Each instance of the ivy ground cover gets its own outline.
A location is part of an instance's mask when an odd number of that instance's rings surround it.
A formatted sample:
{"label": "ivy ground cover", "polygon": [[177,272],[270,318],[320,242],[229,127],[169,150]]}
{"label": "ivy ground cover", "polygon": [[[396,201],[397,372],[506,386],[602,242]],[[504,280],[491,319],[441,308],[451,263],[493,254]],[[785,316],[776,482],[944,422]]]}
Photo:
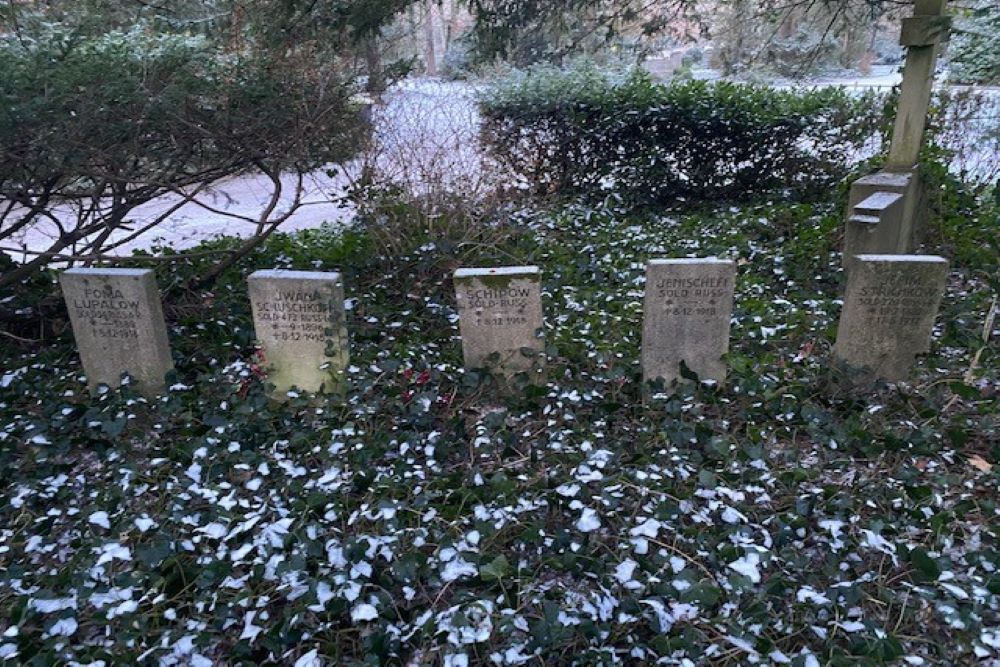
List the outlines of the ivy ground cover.
{"label": "ivy ground cover", "polygon": [[[0,661],[11,664],[310,665],[636,664],[951,665],[1000,660],[1000,580],[996,353],[983,331],[995,289],[981,256],[989,226],[973,222],[950,241],[953,269],[930,355],[919,360],[911,381],[858,397],[837,395],[826,384],[827,360],[840,307],[839,207],[766,203],[671,214],[632,216],[610,204],[514,215],[504,242],[479,248],[430,240],[406,256],[383,258],[363,232],[312,231],[278,238],[210,292],[175,292],[186,268],[160,268],[178,370],[167,396],[149,402],[126,388],[89,399],[69,333],[39,350],[5,344],[0,361]],[[285,405],[269,404],[254,357],[245,277],[252,269],[278,267],[345,271],[352,350],[350,399],[344,406],[296,395]],[[731,256],[739,265],[728,385],[665,389],[643,406],[638,368],[644,264],[651,256]],[[488,378],[463,370],[450,272],[458,265],[537,264],[543,269],[549,384],[498,398]]]}

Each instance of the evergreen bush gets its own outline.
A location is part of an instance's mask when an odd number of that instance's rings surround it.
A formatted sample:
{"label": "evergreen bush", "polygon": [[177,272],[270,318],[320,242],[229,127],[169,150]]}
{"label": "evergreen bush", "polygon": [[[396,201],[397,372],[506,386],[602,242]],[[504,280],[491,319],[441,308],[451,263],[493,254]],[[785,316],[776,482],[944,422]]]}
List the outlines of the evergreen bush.
{"label": "evergreen bush", "polygon": [[204,38],[157,32],[145,24],[129,30],[90,35],[60,26],[47,26],[29,33],[0,37],[0,248],[15,247],[26,231],[53,237],[43,253],[0,277],[0,288],[17,284],[61,254],[94,255],[109,251],[116,238],[163,221],[157,217],[128,228],[133,210],[166,194],[189,199],[223,179],[249,173],[267,174],[274,182],[284,173],[303,173],[353,157],[367,136],[368,128],[350,99],[354,86],[337,72],[323,71],[289,56],[277,61],[266,54],[227,52]]}
{"label": "evergreen bush", "polygon": [[948,48],[949,78],[958,83],[992,85],[1000,84],[1000,5],[990,0],[979,0],[967,8],[956,24],[954,34]]}
{"label": "evergreen bush", "polygon": [[852,94],[840,88],[793,90],[730,82],[678,81],[663,86],[642,72],[604,73],[588,65],[563,70],[543,67],[517,72],[493,86],[480,99],[484,117],[483,142],[492,155],[534,192],[557,192],[561,194],[597,193],[613,189],[635,203],[666,203],[678,197],[693,199],[736,199],[786,188],[807,195],[841,180],[867,142],[880,136],[886,120],[884,96],[877,93]]}

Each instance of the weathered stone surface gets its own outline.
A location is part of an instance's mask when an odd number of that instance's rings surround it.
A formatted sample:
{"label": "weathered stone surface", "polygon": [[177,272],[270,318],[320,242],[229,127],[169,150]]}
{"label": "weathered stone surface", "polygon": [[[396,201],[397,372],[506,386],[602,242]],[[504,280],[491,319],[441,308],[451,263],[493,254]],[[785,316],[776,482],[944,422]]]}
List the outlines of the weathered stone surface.
{"label": "weathered stone surface", "polygon": [[256,335],[268,381],[274,385],[273,398],[284,399],[293,387],[306,391],[343,394],[345,389],[345,373],[349,358],[349,348],[344,307],[344,290],[341,275],[335,272],[317,272],[282,270],[260,270],[250,275],[248,285]]}
{"label": "weathered stone surface", "polygon": [[889,254],[904,251],[899,247],[903,223],[904,196],[898,192],[876,191],[855,205],[849,213],[845,230],[843,257],[843,265],[849,274],[856,255],[863,254]]}
{"label": "weathered stone surface", "polygon": [[64,271],[60,276],[61,287],[68,309],[74,334],[91,391],[95,391],[101,383],[115,388],[120,385],[122,375],[126,373],[132,377],[138,390],[150,396],[165,391],[165,375],[173,369],[169,343],[160,298],[153,271],[149,269],[117,269],[75,268]]}
{"label": "weathered stone surface", "polygon": [[904,17],[901,22],[900,45],[906,47],[931,47],[948,40],[951,26],[951,17],[939,15],[919,15],[910,17]]}
{"label": "weathered stone surface", "polygon": [[465,364],[467,368],[488,368],[496,374],[508,377],[520,372],[527,372],[533,381],[543,378],[544,325],[540,289],[540,270],[533,266],[487,268],[461,268],[454,273],[454,280]]}
{"label": "weathered stone surface", "polygon": [[917,164],[927,118],[940,42],[945,32],[947,19],[943,17],[946,0],[914,0],[914,17],[903,22],[901,41],[907,48],[893,132],[886,165],[891,170],[911,169]]}
{"label": "weathered stone surface", "polygon": [[703,380],[711,379],[722,383],[726,375],[725,355],[728,349],[736,270],[735,262],[713,258],[651,260],[647,262],[642,345],[642,365],[645,382],[661,379],[667,384],[682,379],[680,365],[682,361]]}
{"label": "weathered stone surface", "polygon": [[[843,254],[843,264],[848,274],[854,256],[858,254],[909,254],[919,244],[923,226],[923,209],[921,180],[917,169],[896,171],[881,171],[861,178],[852,183],[848,201]],[[871,208],[863,209],[862,205],[878,193],[897,194],[902,196],[900,203],[888,202],[878,212]],[[869,216],[878,215],[878,224],[866,224],[858,216]]]}
{"label": "weathered stone surface", "polygon": [[854,385],[880,379],[891,381],[903,380],[908,376],[916,354],[928,351],[933,324],[944,292],[948,270],[947,259],[937,256],[909,255],[859,255],[849,278],[834,350],[835,367]]}

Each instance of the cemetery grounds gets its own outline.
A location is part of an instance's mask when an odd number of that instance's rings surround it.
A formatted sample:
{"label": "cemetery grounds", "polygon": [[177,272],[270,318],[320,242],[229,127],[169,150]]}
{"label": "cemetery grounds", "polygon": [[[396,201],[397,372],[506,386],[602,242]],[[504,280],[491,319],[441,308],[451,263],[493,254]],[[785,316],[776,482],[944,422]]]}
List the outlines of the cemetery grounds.
{"label": "cemetery grounds", "polygon": [[[851,397],[828,385],[828,362],[842,300],[841,255],[844,191],[809,204],[775,197],[741,205],[700,204],[636,214],[610,194],[601,202],[511,208],[493,224],[430,237],[420,211],[402,204],[384,210],[379,224],[313,228],[275,237],[206,292],[181,288],[210,258],[157,267],[177,370],[166,396],[149,401],[127,388],[88,398],[70,331],[43,349],[4,343],[0,359],[0,660],[15,664],[474,664],[957,665],[1000,661],[1000,551],[997,546],[1000,445],[997,428],[996,203],[948,204],[926,247],[949,257],[952,267],[930,354],[920,357],[909,381]],[[350,337],[349,399],[343,404],[296,395],[283,405],[269,402],[255,357],[246,276],[271,267],[343,271]],[[728,381],[668,388],[644,405],[639,366],[644,268],[650,257],[725,256],[738,262]],[[499,397],[490,378],[463,369],[451,274],[457,267],[535,264],[542,268],[548,383]],[[390,246],[388,219],[412,232]],[[199,247],[209,251],[233,242],[217,238]]]}

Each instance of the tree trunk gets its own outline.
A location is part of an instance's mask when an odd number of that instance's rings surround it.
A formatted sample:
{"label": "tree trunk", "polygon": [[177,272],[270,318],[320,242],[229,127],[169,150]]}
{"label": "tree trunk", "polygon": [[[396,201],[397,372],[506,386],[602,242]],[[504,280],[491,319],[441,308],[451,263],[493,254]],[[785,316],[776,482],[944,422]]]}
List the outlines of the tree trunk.
{"label": "tree trunk", "polygon": [[366,92],[372,97],[374,101],[380,100],[382,95],[385,91],[385,79],[382,67],[382,63],[381,52],[377,41],[377,37],[373,35],[365,39],[364,52],[365,63],[368,76],[367,82],[365,88]]}
{"label": "tree trunk", "polygon": [[424,24],[425,32],[425,71],[428,76],[437,76],[438,72],[437,61],[435,50],[435,23],[434,0],[427,0],[426,5],[426,12]]}
{"label": "tree trunk", "polygon": [[443,53],[447,53],[455,34],[457,33],[458,7],[454,1],[443,3],[442,31],[443,29]]}

